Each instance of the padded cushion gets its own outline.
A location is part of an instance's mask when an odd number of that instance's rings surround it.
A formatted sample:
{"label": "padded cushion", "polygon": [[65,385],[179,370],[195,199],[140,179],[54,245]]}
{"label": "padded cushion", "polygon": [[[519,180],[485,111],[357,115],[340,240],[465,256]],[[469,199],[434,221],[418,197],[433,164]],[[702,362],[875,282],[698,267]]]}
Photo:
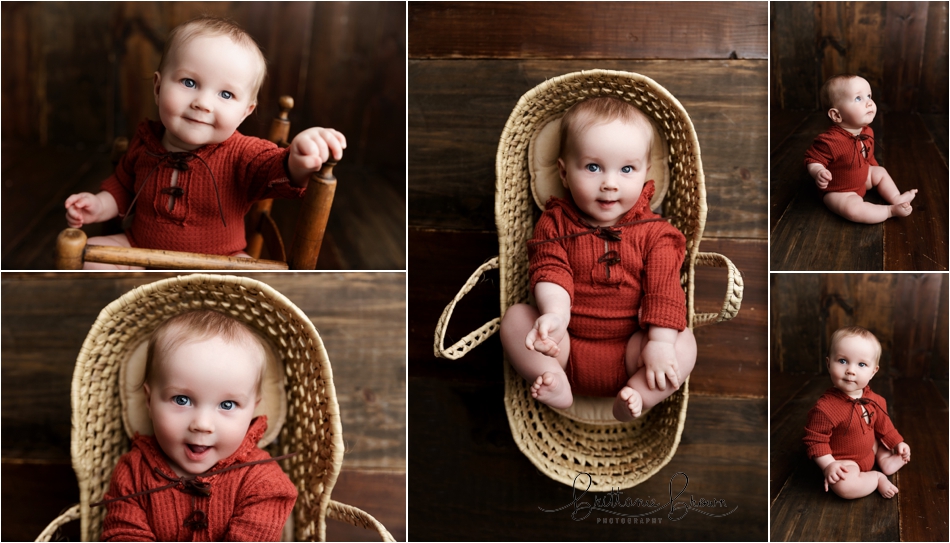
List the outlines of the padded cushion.
{"label": "padded cushion", "polygon": [[[567,194],[559,175],[557,162],[560,149],[560,125],[561,117],[557,117],[535,132],[529,144],[529,171],[531,188],[535,203],[543,210],[547,201],[552,196],[562,198]],[[665,136],[657,129],[651,118],[654,135],[651,156],[651,166],[646,179],[654,179],[656,190],[650,204],[652,210],[658,211],[666,195],[670,184],[669,157],[669,148]]]}
{"label": "padded cushion", "polygon": [[[574,403],[567,409],[554,409],[565,416],[578,422],[597,425],[612,425],[617,423],[612,411],[615,398],[611,397],[600,397],[582,396],[578,395],[574,397]],[[647,409],[642,412],[640,419],[643,419],[645,414],[651,410]]]}
{"label": "padded cushion", "polygon": [[[147,355],[148,335],[138,345],[125,351],[130,353],[126,360],[120,362],[120,393],[123,409],[122,416],[125,429],[130,438],[136,433],[144,435],[153,435],[153,430],[142,385],[144,378]],[[266,370],[262,386],[262,399],[255,411],[254,416],[266,415],[268,420],[268,429],[258,444],[262,448],[272,442],[278,435],[286,417],[286,393],[283,380],[283,364],[273,351],[269,343],[265,341]]]}

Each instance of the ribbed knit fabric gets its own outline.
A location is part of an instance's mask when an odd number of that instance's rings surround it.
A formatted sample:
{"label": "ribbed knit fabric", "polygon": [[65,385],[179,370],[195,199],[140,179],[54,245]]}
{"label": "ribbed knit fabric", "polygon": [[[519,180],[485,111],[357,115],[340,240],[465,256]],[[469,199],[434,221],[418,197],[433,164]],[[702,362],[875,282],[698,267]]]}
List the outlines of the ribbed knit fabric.
{"label": "ribbed knit fabric", "polygon": [[874,153],[873,130],[868,126],[863,129],[859,136],[868,136],[863,142],[867,151],[867,157],[862,150],[862,141],[845,130],[836,124],[817,137],[805,155],[805,165],[812,163],[819,163],[831,172],[832,179],[826,189],[818,189],[824,194],[830,192],[857,192],[862,198],[866,192],[866,184],[870,166],[878,166]]}
{"label": "ribbed knit fabric", "polygon": [[174,206],[170,211],[167,206],[172,195],[171,181],[173,172],[172,162],[153,155],[168,155],[161,142],[165,129],[160,122],[144,121],[138,125],[136,133],[113,175],[103,182],[102,188],[115,198],[121,217],[126,215],[137,191],[142,191],[135,203],[135,218],[125,233],[133,247],[226,255],[236,254],[246,247],[244,223],[243,218],[255,201],[268,198],[300,198],[306,190],[290,184],[285,164],[289,152],[268,141],[235,133],[222,143],[204,146],[194,151],[213,171],[227,227],[223,223],[210,171],[197,157],[187,163],[188,171],[179,171]]}
{"label": "ribbed knit fabric", "polygon": [[[297,493],[295,487],[276,462],[267,462],[197,479],[211,483],[211,496],[193,496],[173,487],[137,497],[107,504],[108,512],[103,525],[103,541],[278,541],[284,524],[294,505]],[[121,457],[113,473],[107,499],[130,495],[151,488],[167,485],[169,481],[153,472],[154,467],[172,477],[177,477],[153,436],[136,436],[130,452]],[[256,445],[266,429],[266,416],[254,418],[239,449],[231,456],[217,463],[209,471],[220,469],[239,463],[271,458]],[[182,525],[196,508],[206,512],[207,529],[193,530]]]}
{"label": "ribbed knit fabric", "polygon": [[[626,342],[637,330],[651,325],[679,330],[686,328],[685,295],[680,282],[680,272],[685,254],[685,236],[664,220],[619,227],[621,240],[612,242],[591,234],[534,244],[594,228],[585,221],[572,201],[552,197],[536,226],[533,240],[529,247],[531,288],[540,282],[551,282],[563,287],[572,298],[570,327],[571,351],[567,373],[574,394],[613,397],[627,381],[624,356]],[[640,198],[630,211],[618,220],[617,224],[657,217],[648,207],[655,189],[653,181],[647,181]],[[606,262],[604,256],[620,258],[614,262]]]}
{"label": "ribbed knit fabric", "polygon": [[875,463],[874,444],[877,439],[888,449],[892,449],[904,440],[894,426],[886,411],[886,401],[867,386],[863,389],[862,397],[872,401],[863,405],[871,417],[869,425],[863,416],[862,405],[840,390],[833,387],[826,390],[809,413],[804,439],[809,459],[831,454],[837,461],[846,460],[854,460],[862,472],[872,470]]}

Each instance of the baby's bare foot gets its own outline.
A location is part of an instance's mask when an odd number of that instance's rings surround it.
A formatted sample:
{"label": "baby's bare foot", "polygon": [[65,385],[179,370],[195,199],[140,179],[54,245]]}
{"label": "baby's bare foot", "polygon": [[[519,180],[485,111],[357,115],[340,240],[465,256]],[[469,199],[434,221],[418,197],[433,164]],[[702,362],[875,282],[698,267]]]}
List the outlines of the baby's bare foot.
{"label": "baby's bare foot", "polygon": [[892,454],[883,455],[878,458],[878,464],[882,472],[887,476],[896,472],[905,465],[904,459],[898,454]]}
{"label": "baby's bare foot", "polygon": [[878,490],[881,495],[886,498],[891,498],[898,493],[898,488],[889,481],[887,477],[882,473],[879,474]]}
{"label": "baby's bare foot", "polygon": [[555,408],[564,409],[570,407],[573,401],[570,385],[567,380],[566,374],[562,373],[545,372],[539,376],[531,386],[531,393],[532,397],[549,406]]}
{"label": "baby's bare foot", "polygon": [[915,197],[918,191],[917,189],[912,189],[899,195],[892,204],[910,203]]}
{"label": "baby's bare foot", "polygon": [[912,206],[907,202],[895,204],[890,206],[890,217],[904,217],[909,216],[912,212]]}
{"label": "baby's bare foot", "polygon": [[642,412],[642,399],[639,393],[634,389],[626,385],[618,394],[615,400],[613,408],[613,414],[616,419],[620,421],[628,421],[636,418],[640,416]]}

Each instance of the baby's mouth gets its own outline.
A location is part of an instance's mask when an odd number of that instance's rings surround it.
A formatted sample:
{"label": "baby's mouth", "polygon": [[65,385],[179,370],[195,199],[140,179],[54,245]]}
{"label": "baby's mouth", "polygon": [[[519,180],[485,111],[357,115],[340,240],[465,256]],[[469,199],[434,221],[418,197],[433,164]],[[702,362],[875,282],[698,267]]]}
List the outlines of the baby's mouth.
{"label": "baby's mouth", "polygon": [[186,444],[186,445],[190,451],[197,455],[200,455],[212,447],[210,446],[206,446],[190,444]]}

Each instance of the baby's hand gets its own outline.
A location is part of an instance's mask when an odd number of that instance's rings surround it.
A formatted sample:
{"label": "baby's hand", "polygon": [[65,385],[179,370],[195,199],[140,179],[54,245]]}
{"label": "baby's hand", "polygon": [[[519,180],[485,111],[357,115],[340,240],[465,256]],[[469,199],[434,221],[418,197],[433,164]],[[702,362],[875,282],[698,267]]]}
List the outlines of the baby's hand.
{"label": "baby's hand", "polygon": [[566,326],[564,320],[558,315],[554,313],[548,313],[540,316],[536,321],[534,326],[526,336],[525,345],[529,350],[533,350],[548,356],[555,357],[559,354],[560,350],[558,344],[563,337],[566,330]]}
{"label": "baby's hand", "polygon": [[908,463],[910,460],[911,453],[909,445],[904,442],[897,445],[896,450],[897,454],[899,454],[905,463]]}
{"label": "baby's hand", "polygon": [[337,160],[342,158],[343,151],[346,147],[346,139],[341,133],[333,129],[317,127],[305,130],[296,136],[290,144],[290,154],[288,160],[288,167],[294,181],[299,181],[298,184],[304,184],[309,174],[320,169],[324,162],[328,160],[331,155]]}
{"label": "baby's hand", "polygon": [[65,202],[67,224],[73,228],[81,228],[84,224],[96,222],[96,219],[102,210],[102,203],[98,197],[91,193],[85,192],[72,195]]}
{"label": "baby's hand", "polygon": [[844,474],[849,472],[849,469],[843,464],[841,462],[835,461],[825,467],[823,471],[825,478],[824,483],[825,491],[829,491],[829,484],[836,484],[843,478]]}
{"label": "baby's hand", "polygon": [[819,172],[815,178],[816,185],[821,189],[825,189],[828,185],[832,178],[832,173],[828,169],[824,169]]}
{"label": "baby's hand", "polygon": [[658,388],[665,391],[668,379],[671,386],[678,388],[680,384],[678,365],[673,343],[655,340],[648,340],[641,353],[646,370],[646,379],[648,387],[652,390]]}

